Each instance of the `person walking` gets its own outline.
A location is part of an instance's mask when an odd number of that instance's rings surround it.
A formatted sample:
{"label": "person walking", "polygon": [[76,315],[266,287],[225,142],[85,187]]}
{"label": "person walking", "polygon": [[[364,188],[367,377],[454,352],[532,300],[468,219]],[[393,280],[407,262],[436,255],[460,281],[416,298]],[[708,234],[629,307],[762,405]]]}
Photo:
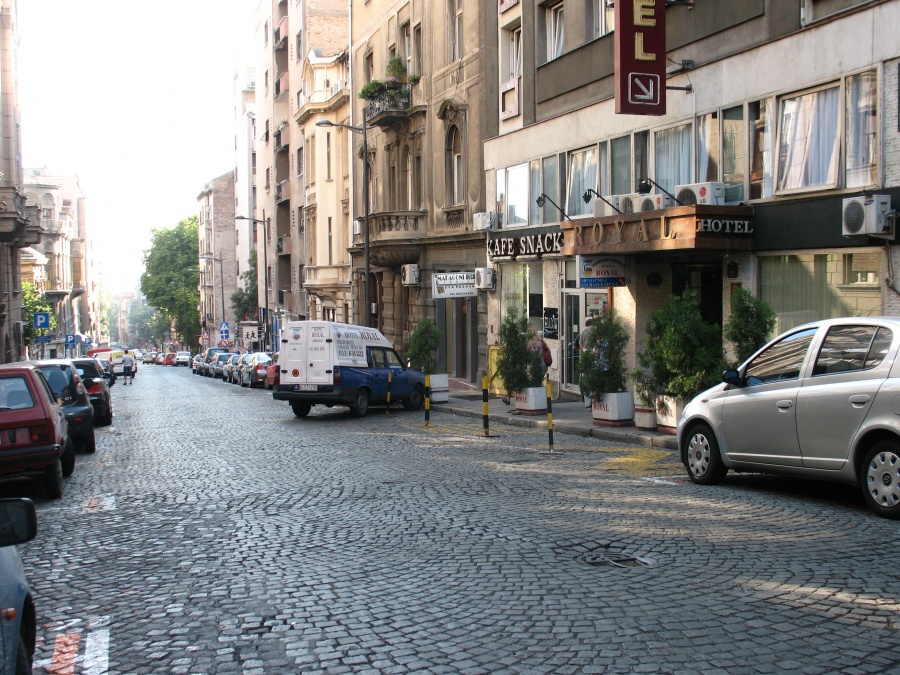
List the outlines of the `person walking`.
{"label": "person walking", "polygon": [[133,383],[133,374],[134,358],[130,352],[126,349],[122,358],[124,386],[130,383]]}

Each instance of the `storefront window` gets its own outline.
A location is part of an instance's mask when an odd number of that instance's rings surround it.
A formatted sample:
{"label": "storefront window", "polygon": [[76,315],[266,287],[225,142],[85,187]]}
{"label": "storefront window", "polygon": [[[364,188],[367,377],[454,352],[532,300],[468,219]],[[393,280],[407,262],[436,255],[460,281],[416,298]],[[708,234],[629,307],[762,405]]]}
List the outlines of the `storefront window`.
{"label": "storefront window", "polygon": [[520,311],[525,309],[530,324],[538,331],[542,330],[543,322],[543,285],[542,262],[532,263],[512,263],[502,265],[500,287],[501,291],[500,304],[501,317],[505,318],[509,307],[517,307]]}
{"label": "storefront window", "polygon": [[882,314],[880,275],[881,252],[870,252],[760,256],[760,297],[771,305],[777,314],[776,334],[810,321],[849,316],[871,316]]}

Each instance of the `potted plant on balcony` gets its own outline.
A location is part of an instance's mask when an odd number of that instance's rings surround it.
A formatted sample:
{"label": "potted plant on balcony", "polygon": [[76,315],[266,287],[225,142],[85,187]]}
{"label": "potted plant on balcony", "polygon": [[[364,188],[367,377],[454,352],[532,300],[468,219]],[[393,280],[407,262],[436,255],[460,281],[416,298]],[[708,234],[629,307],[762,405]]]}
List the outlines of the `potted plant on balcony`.
{"label": "potted plant on balcony", "polygon": [[499,342],[501,347],[496,366],[497,372],[507,392],[507,398],[515,394],[516,409],[523,414],[538,414],[546,411],[547,404],[546,389],[543,385],[542,353],[529,347],[533,330],[524,311],[520,312],[516,307],[509,307],[499,330]]}
{"label": "potted plant on balcony", "polygon": [[685,403],[701,392],[719,382],[724,368],[724,357],[719,326],[703,321],[697,291],[687,290],[680,296],[672,296],[667,304],[651,314],[647,324],[644,351],[638,354],[639,363],[646,370],[657,393],[657,420],[659,428],[668,432],[674,432]]}
{"label": "potted plant on balcony", "polygon": [[626,374],[624,362],[625,351],[629,336],[626,328],[614,311],[614,309],[596,316],[588,328],[584,349],[580,352],[579,362],[582,390],[591,397],[594,424],[612,426],[628,426],[633,424],[634,410],[634,398],[632,393],[626,389]]}
{"label": "potted plant on balcony", "polygon": [[418,74],[410,74],[407,79],[409,83],[413,86],[417,85],[421,79],[422,76]]}
{"label": "potted plant on balcony", "polygon": [[398,86],[406,81],[407,77],[407,73],[405,65],[401,57],[395,56],[387,61],[385,72],[386,76],[386,83],[390,86]]}
{"label": "potted plant on balcony", "polygon": [[449,374],[436,374],[438,350],[444,335],[429,318],[423,318],[416,326],[410,335],[407,356],[410,366],[430,376],[431,402],[447,402],[449,398]]}

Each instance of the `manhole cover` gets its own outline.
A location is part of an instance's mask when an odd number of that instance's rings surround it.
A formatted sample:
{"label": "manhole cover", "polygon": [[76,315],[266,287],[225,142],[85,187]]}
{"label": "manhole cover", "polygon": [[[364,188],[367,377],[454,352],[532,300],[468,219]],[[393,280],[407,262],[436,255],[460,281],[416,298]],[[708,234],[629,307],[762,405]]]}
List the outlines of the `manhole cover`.
{"label": "manhole cover", "polygon": [[596,553],[590,552],[577,556],[575,561],[594,567],[603,567],[626,568],[647,566],[653,563],[650,559],[623,554]]}

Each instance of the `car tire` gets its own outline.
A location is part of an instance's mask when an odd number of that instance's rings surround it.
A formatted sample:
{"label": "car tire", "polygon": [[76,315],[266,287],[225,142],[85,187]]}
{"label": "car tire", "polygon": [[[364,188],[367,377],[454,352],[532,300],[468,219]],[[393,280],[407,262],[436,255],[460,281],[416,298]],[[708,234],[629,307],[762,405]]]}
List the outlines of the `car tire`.
{"label": "car tire", "polygon": [[424,401],[424,389],[419,385],[417,385],[409,397],[403,400],[403,405],[406,410],[412,411],[416,411],[422,408]]}
{"label": "car tire", "polygon": [[94,454],[96,451],[96,443],[95,434],[92,428],[89,435],[81,440],[81,450],[86,454]]}
{"label": "car tire", "polygon": [[24,639],[21,635],[19,638],[15,664],[15,675],[31,675],[33,666],[31,656],[28,652]]}
{"label": "car tire", "polygon": [[886,439],[878,442],[865,454],[860,473],[860,483],[867,504],[871,510],[881,517],[892,519],[900,519],[900,441]]}
{"label": "car tire", "polygon": [[245,384],[244,379],[242,374],[240,377],[240,386],[243,387],[248,386],[248,384]]}
{"label": "car tire", "polygon": [[47,498],[52,499],[58,499],[62,497],[63,489],[63,475],[61,458],[48,465],[44,473],[44,487]]}
{"label": "car tire", "polygon": [[268,380],[265,380],[264,383],[264,389],[267,390],[267,391],[272,389],[272,387],[269,383]]}
{"label": "car tire", "polygon": [[291,402],[290,405],[293,412],[296,417],[301,418],[308,416],[311,410],[311,404],[302,402]]}
{"label": "car tire", "polygon": [[728,470],[723,464],[717,440],[710,427],[705,424],[698,424],[690,429],[689,433],[684,435],[682,442],[682,455],[685,467],[691,480],[695,483],[701,485],[712,485],[720,483],[724,478]]}
{"label": "car tire", "polygon": [[74,472],[76,460],[76,447],[71,438],[67,436],[64,450],[61,457],[62,473],[63,477],[68,477]]}
{"label": "car tire", "polygon": [[365,417],[368,411],[369,403],[369,395],[367,390],[363,389],[358,389],[354,403],[351,407],[352,414],[356,417]]}

